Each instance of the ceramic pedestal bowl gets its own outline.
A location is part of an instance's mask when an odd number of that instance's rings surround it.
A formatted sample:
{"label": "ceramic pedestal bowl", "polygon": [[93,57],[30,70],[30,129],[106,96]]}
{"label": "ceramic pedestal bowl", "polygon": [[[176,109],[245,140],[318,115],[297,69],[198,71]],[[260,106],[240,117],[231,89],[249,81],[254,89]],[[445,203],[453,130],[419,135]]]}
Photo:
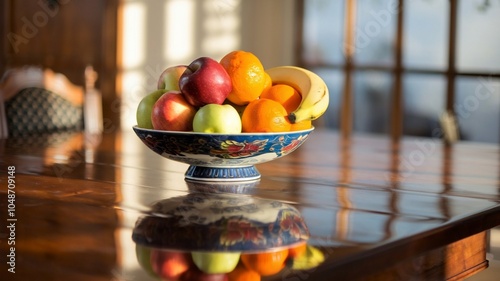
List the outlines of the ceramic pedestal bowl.
{"label": "ceramic pedestal bowl", "polygon": [[260,174],[254,165],[270,161],[285,156],[299,147],[308,137],[314,128],[300,131],[273,133],[214,134],[190,132],[168,131],[145,129],[134,126],[133,130],[146,146],[161,156],[190,165],[185,175],[187,180],[212,181],[250,181],[260,179]]}
{"label": "ceramic pedestal bowl", "polygon": [[191,193],[185,196],[174,197],[156,202],[152,207],[148,215],[143,217],[138,220],[133,232],[133,239],[136,243],[148,246],[180,250],[196,251],[259,251],[292,245],[309,239],[309,231],[299,211],[291,205],[278,201],[261,199],[238,194],[208,193]]}
{"label": "ceramic pedestal bowl", "polygon": [[[239,262],[245,263],[260,258],[280,258],[279,264],[264,264],[260,275],[279,273],[286,265],[294,269],[307,269],[318,265],[323,259],[322,254],[317,250],[319,254],[312,261],[308,242],[310,234],[301,214],[295,207],[279,201],[261,199],[236,194],[192,193],[185,196],[174,197],[156,202],[147,215],[139,218],[133,230],[132,239],[136,244],[137,258],[142,267],[154,275],[171,280],[172,276],[165,276],[182,267],[182,275],[197,274],[208,274],[215,278],[214,273],[228,274],[234,270]],[[180,277],[172,278],[177,280],[194,280],[194,278]],[[220,280],[218,279],[198,279],[202,280]]]}

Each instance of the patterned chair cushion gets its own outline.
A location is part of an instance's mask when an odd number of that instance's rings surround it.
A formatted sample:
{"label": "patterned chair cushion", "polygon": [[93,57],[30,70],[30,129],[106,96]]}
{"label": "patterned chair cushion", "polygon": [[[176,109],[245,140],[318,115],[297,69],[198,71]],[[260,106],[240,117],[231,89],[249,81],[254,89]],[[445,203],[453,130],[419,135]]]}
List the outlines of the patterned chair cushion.
{"label": "patterned chair cushion", "polygon": [[83,127],[83,109],[72,104],[68,101],[60,96],[50,91],[40,88],[27,88],[22,90],[11,99],[5,102],[5,109],[7,117],[7,124],[10,135],[14,137],[36,134],[58,132],[72,130],[81,130]]}

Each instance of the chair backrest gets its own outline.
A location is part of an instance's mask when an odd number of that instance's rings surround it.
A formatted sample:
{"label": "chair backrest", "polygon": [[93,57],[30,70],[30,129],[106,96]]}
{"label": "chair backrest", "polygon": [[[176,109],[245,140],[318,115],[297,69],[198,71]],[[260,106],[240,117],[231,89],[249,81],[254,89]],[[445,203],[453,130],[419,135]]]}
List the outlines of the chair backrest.
{"label": "chair backrest", "polygon": [[8,130],[7,125],[6,114],[4,104],[3,96],[0,92],[0,139],[3,139],[8,137]]}
{"label": "chair backrest", "polygon": [[16,137],[55,133],[65,131],[81,131],[84,127],[82,106],[76,106],[56,93],[43,88],[33,87],[23,89],[4,104],[7,117],[7,124],[9,131],[9,135]]}
{"label": "chair backrest", "polygon": [[[85,89],[72,83],[63,74],[55,72],[49,69],[45,69],[31,66],[27,67],[15,68],[7,71],[0,82],[0,138],[7,138],[10,131],[14,130],[21,131],[27,129],[30,133],[30,129],[21,125],[30,123],[23,119],[27,119],[24,113],[28,112],[33,120],[28,120],[36,124],[45,122],[44,126],[39,126],[42,131],[48,128],[60,129],[62,127],[49,123],[56,119],[65,124],[63,127],[72,122],[81,122],[73,118],[80,118],[83,124],[83,110],[85,95]],[[9,130],[9,122],[12,126],[13,122],[16,124],[20,124],[19,128],[15,126]],[[45,108],[50,108],[53,112],[44,112]]]}

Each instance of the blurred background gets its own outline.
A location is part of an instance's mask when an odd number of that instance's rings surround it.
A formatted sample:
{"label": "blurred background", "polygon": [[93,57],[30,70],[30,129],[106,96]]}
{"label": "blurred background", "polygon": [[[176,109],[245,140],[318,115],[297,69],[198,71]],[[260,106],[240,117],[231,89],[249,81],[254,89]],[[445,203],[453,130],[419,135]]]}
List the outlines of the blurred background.
{"label": "blurred background", "polygon": [[[455,116],[461,140],[499,144],[500,137],[500,0],[84,0],[0,0],[0,76],[11,68],[29,66],[48,68],[67,76],[72,83],[84,87],[86,82],[84,71],[89,64],[97,73],[96,88],[101,92],[104,133],[121,129],[130,131],[135,122],[135,111],[140,99],[155,89],[158,77],[165,68],[178,64],[187,64],[198,57],[208,56],[218,60],[232,50],[241,49],[255,53],[266,68],[281,65],[298,65],[316,71],[328,84],[331,96],[329,110],[314,125],[346,133],[442,137],[443,131],[440,119],[444,112],[450,112]],[[140,186],[148,186],[148,170],[141,173],[128,172],[120,174],[104,169],[85,172],[124,183],[117,195],[117,205],[144,200],[130,182],[141,182]],[[87,149],[84,154],[76,154],[82,163],[115,161],[120,165],[139,161],[150,162],[142,146],[137,146],[137,138],[124,136],[117,144],[128,151],[124,158],[101,160],[111,156]],[[135,254],[130,246],[130,229],[121,229],[115,238],[121,242],[116,245],[123,254],[123,268],[138,269]],[[492,230],[492,253],[500,257],[500,230]],[[159,169],[183,173],[186,167],[166,160]],[[120,218],[127,227],[135,223],[135,214],[126,214]],[[159,197],[172,197],[185,191],[161,190]],[[153,178],[167,176],[156,173]],[[353,161],[365,161],[362,157]]]}
{"label": "blurred background", "polygon": [[102,92],[104,125],[107,130],[122,128],[128,129],[135,124],[135,109],[141,98],[154,90],[158,76],[167,67],[177,64],[188,64],[197,57],[206,56],[219,59],[231,50],[240,49],[252,52],[260,58],[265,67],[292,64],[312,69],[322,76],[329,85],[331,100],[329,111],[314,125],[349,132],[442,137],[440,117],[446,111],[454,113],[462,140],[500,143],[500,36],[497,29],[500,24],[500,0],[492,0],[271,0],[91,0],[87,1],[67,0],[0,0],[2,10],[0,60],[0,73],[17,66],[34,65],[46,67],[65,74],[75,84],[84,85],[83,70],[91,64],[99,74],[96,86]]}

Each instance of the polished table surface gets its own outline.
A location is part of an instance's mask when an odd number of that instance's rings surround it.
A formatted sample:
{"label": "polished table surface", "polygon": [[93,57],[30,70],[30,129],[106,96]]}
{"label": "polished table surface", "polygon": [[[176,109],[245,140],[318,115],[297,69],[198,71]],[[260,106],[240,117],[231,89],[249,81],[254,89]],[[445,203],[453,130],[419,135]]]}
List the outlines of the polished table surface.
{"label": "polished table surface", "polygon": [[[335,131],[316,129],[301,147],[288,156],[256,166],[263,176],[256,186],[240,190],[244,196],[278,200],[295,206],[303,216],[310,232],[309,243],[321,249],[326,258],[323,264],[304,272],[285,271],[262,280],[363,280],[388,271],[394,279],[408,280],[409,276],[418,275],[424,255],[429,252],[446,257],[445,247],[468,237],[488,238],[480,234],[500,224],[500,150],[498,145],[461,142],[447,146],[437,139],[409,138],[393,141],[385,136],[355,135],[348,139],[341,138]],[[195,192],[184,178],[187,165],[162,158],[148,149],[131,130],[107,132],[100,137],[70,134],[33,138],[0,140],[0,200],[2,225],[15,223],[15,230],[3,227],[0,231],[2,260],[0,280],[153,280],[138,264],[132,232],[137,221],[155,201]],[[5,258],[10,249],[6,242],[14,235],[15,244],[15,273],[8,272]],[[8,218],[9,188],[15,191],[14,213]],[[485,267],[487,262],[463,268],[470,273]],[[431,273],[438,280],[448,276],[444,268]],[[15,181],[15,186],[9,185],[9,174]]]}

